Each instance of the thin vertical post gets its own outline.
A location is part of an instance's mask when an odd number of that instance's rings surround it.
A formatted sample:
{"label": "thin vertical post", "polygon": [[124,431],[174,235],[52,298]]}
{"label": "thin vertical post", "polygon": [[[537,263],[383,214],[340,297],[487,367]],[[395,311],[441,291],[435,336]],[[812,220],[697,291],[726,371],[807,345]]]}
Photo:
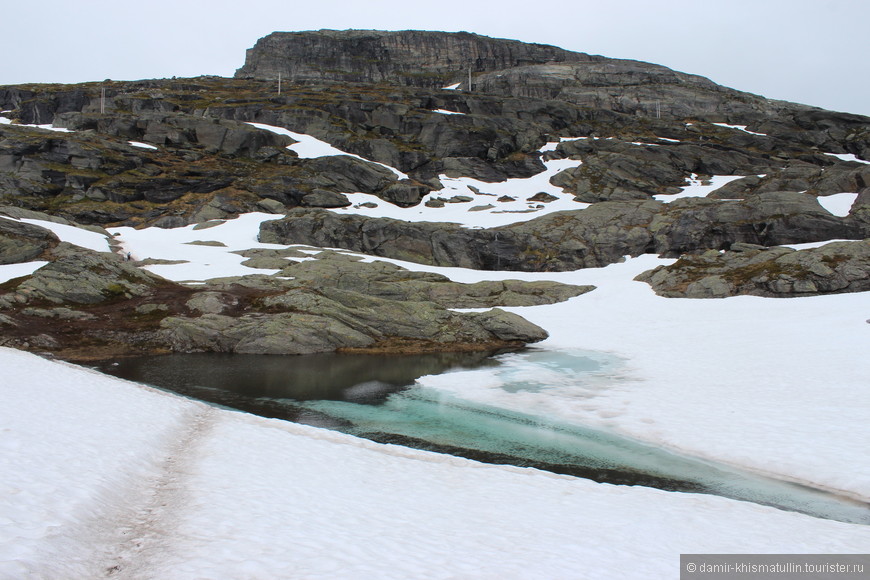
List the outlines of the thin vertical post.
{"label": "thin vertical post", "polygon": [[105,87],[101,87],[100,111],[101,115],[105,113],[105,101],[106,91]]}
{"label": "thin vertical post", "polygon": [[282,76],[280,72],[278,74],[278,95],[282,94],[281,93],[281,86]]}
{"label": "thin vertical post", "polygon": [[468,74],[468,92],[472,92],[472,76],[471,65],[469,65]]}

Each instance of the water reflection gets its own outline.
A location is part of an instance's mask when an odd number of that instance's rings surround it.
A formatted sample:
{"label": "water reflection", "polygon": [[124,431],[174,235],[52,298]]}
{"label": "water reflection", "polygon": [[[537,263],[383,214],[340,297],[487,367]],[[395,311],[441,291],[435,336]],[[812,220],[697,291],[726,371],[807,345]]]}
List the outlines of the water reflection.
{"label": "water reflection", "polygon": [[[438,374],[457,369],[468,369],[499,365],[491,358],[492,352],[469,352],[465,353],[431,353],[416,355],[374,355],[326,353],[301,356],[278,356],[208,353],[181,354],[128,358],[106,361],[96,365],[100,371],[122,378],[163,388],[183,395],[242,410],[272,417],[296,420],[300,417],[300,407],[289,403],[321,400],[350,401],[360,404],[378,405],[384,402],[389,395],[412,386],[423,375]],[[319,414],[309,414],[313,422],[319,424]]]}

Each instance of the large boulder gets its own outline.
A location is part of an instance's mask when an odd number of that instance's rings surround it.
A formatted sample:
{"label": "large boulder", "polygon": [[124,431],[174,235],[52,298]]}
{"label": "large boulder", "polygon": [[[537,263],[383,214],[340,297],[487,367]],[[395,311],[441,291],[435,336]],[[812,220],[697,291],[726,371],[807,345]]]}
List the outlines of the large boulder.
{"label": "large boulder", "polygon": [[653,238],[648,228],[655,214],[664,204],[652,200],[642,201],[600,203],[582,211],[559,212],[514,225],[487,229],[471,229],[448,223],[408,222],[397,220],[337,214],[320,210],[293,210],[283,219],[264,223],[261,227],[260,240],[267,243],[304,244],[326,247],[337,247],[392,258],[428,264],[490,270],[555,271],[602,266],[619,261],[624,255],[641,255],[651,246]]}
{"label": "large boulder", "polygon": [[658,194],[678,194],[691,174],[708,175],[748,175],[768,172],[773,162],[756,153],[753,149],[743,150],[703,147],[696,143],[653,142],[649,144],[602,139],[583,139],[561,143],[556,150],[563,155],[582,159],[582,165],[559,173],[551,179],[552,183],[575,195],[579,201],[592,203],[607,200],[645,199]]}
{"label": "large boulder", "polygon": [[870,235],[868,225],[858,217],[842,218],[833,215],[820,206],[815,196],[796,192],[770,192],[739,200],[722,200],[703,198],[683,198],[667,204],[653,200],[611,201],[594,204],[587,209],[554,213],[525,222],[490,229],[471,229],[448,223],[412,222],[329,212],[321,210],[293,210],[284,218],[262,224],[259,238],[261,242],[336,247],[385,257],[427,264],[489,270],[559,271],[602,266],[617,262],[625,256],[656,253],[671,257],[711,249],[726,249],[735,243],[749,243],[767,246],[841,239],[862,239]]}

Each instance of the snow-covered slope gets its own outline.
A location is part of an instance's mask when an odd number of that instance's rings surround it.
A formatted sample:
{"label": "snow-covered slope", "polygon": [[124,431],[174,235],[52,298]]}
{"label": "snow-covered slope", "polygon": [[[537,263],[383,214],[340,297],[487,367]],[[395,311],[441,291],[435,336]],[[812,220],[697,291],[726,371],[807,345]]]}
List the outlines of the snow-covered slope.
{"label": "snow-covered slope", "polygon": [[9,349],[0,349],[3,369],[0,452],[0,574],[1,578],[328,579],[489,578],[674,578],[681,553],[762,552],[861,552],[870,543],[870,528],[833,522],[715,497],[598,484],[529,469],[484,465],[467,460],[370,442],[332,432],[226,411]]}

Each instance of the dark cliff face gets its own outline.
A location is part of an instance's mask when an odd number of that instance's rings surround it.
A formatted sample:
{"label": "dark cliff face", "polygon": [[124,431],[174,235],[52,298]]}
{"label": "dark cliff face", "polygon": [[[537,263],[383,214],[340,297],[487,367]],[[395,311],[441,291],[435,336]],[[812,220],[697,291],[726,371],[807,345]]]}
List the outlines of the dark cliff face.
{"label": "dark cliff face", "polygon": [[234,74],[237,79],[276,80],[280,77],[288,83],[379,83],[435,89],[457,84],[466,91],[470,79],[472,91],[500,96],[566,101],[589,110],[606,110],[633,115],[693,118],[714,122],[756,123],[783,112],[790,116],[804,114],[810,107],[772,102],[762,97],[721,86],[704,77],[675,71],[663,66],[645,62],[610,58],[569,51],[554,46],[499,39],[463,32],[456,33],[425,31],[320,30],[304,32],[276,32],[262,38],[247,52],[245,64]]}
{"label": "dark cliff face", "polygon": [[259,40],[253,48],[248,50],[245,65],[236,72],[236,78],[276,79],[280,73],[284,79],[297,81],[328,80],[347,82],[387,82],[405,85],[436,88],[466,80],[469,69],[474,73],[502,70],[514,67],[552,62],[585,62],[606,60],[601,57],[567,51],[553,46],[523,43],[518,41],[491,38],[469,33],[452,33],[421,31],[337,31],[323,30],[308,32],[275,32]]}

